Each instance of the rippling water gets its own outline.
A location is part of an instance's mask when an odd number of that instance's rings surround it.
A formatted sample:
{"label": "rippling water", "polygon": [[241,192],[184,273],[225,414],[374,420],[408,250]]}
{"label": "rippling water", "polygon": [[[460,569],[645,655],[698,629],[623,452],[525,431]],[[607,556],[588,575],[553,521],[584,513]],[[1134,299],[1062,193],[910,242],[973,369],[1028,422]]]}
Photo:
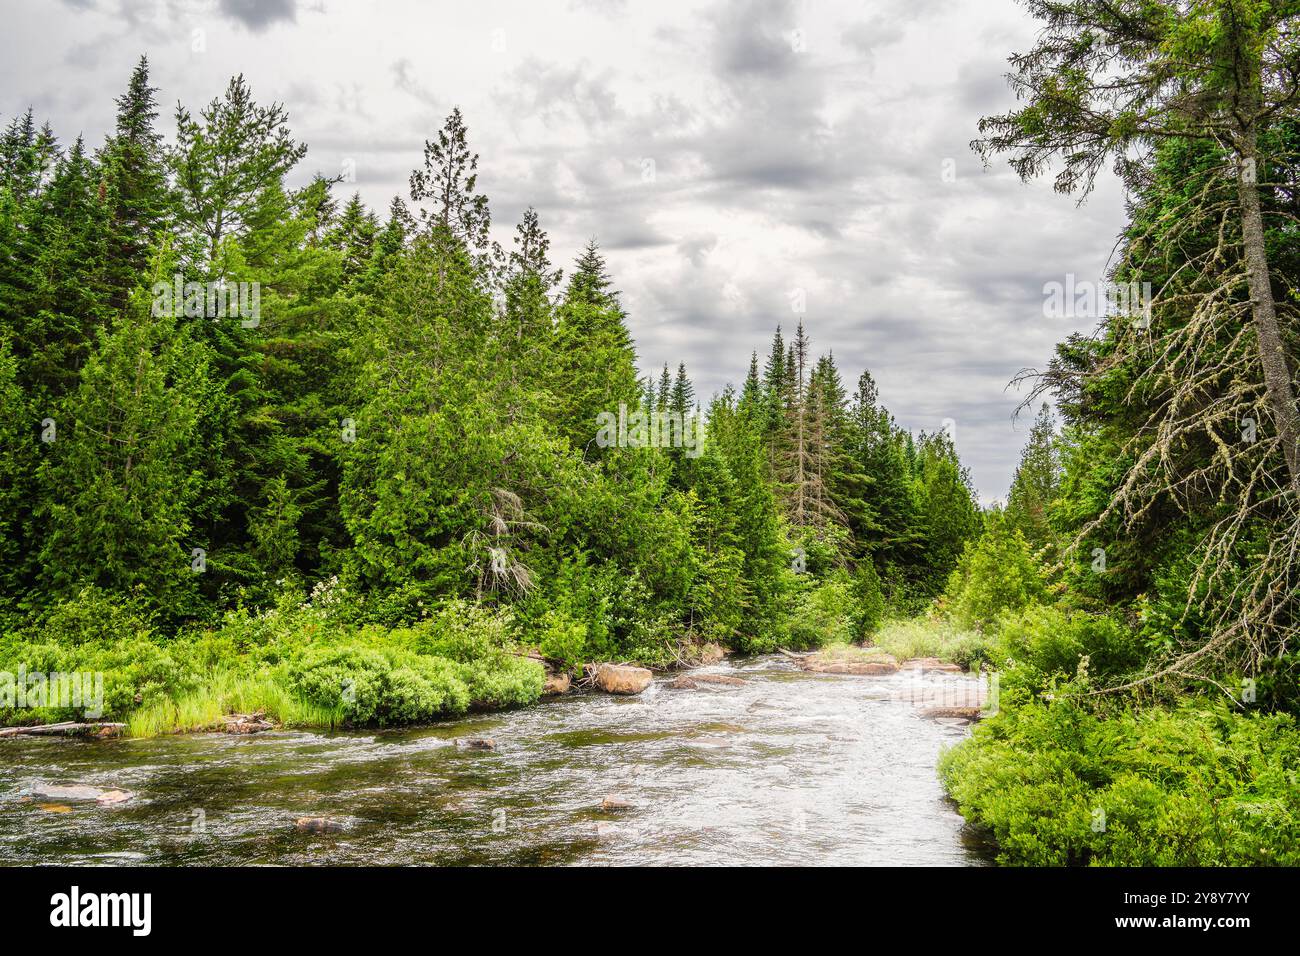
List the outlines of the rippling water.
{"label": "rippling water", "polygon": [[[745,686],[674,690],[659,681],[637,698],[576,694],[521,711],[458,719],[418,730],[357,733],[270,732],[248,737],[209,734],[144,740],[76,741],[33,738],[0,740],[0,864],[681,864],[874,864],[977,865],[985,862],[936,780],[935,763],[941,750],[966,736],[966,729],[918,718],[910,704],[890,698],[909,683],[968,679],[898,675],[882,678],[807,674],[782,659],[766,657],[706,669],[746,678]],[[134,791],[135,800],[112,808],[79,803],[43,808],[26,793],[44,784],[83,784]],[[342,833],[296,833],[295,819],[322,815],[345,823]],[[497,752],[459,749],[459,737],[493,737]],[[605,794],[626,798],[633,809],[607,813],[599,808]]]}

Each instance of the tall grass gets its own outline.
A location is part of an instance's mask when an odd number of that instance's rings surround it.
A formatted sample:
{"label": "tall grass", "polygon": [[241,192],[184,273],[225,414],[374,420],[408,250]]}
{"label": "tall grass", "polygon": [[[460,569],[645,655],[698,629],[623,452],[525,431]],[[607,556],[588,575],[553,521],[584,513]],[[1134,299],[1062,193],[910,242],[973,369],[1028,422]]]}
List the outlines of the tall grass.
{"label": "tall grass", "polygon": [[223,726],[226,714],[262,712],[283,726],[325,728],[339,727],[343,721],[343,710],[305,702],[290,695],[274,676],[241,674],[227,669],[215,670],[199,689],[182,695],[175,700],[165,699],[137,709],[128,719],[128,730],[132,737],[152,737],[166,734],[217,729]]}
{"label": "tall grass", "polygon": [[968,668],[989,659],[989,647],[987,638],[977,632],[964,629],[950,620],[925,617],[887,621],[874,636],[874,646],[892,655],[900,661],[920,657],[932,657]]}

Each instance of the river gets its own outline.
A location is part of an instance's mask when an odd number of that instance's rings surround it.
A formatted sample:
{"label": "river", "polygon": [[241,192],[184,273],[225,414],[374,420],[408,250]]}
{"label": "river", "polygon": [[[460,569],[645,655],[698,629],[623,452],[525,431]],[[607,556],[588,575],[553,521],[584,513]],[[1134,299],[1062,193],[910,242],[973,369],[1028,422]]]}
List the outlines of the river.
{"label": "river", "polygon": [[[213,734],[99,741],[18,738],[0,741],[0,864],[134,865],[366,864],[983,865],[989,857],[967,834],[935,775],[938,754],[968,734],[962,725],[919,718],[910,704],[896,698],[907,683],[971,680],[937,675],[864,677],[804,673],[782,657],[757,657],[706,669],[746,679],[746,684],[675,691],[659,680],[637,698],[577,693],[518,711],[470,716],[415,730],[324,733],[275,730],[252,736]],[[81,784],[132,791],[134,799],[115,807],[89,803],[43,804],[30,791],[49,784]],[[346,827],[339,833],[298,833],[294,821],[305,816],[329,817]],[[495,753],[457,747],[456,739],[492,737]],[[605,795],[622,797],[632,809],[602,811]]]}

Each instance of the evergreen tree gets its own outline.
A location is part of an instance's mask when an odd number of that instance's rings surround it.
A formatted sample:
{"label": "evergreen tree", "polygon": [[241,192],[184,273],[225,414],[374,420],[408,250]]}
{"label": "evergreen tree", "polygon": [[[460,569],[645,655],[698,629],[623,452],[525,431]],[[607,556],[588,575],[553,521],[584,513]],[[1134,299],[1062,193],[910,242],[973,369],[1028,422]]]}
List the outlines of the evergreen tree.
{"label": "evergreen tree", "polygon": [[170,317],[153,317],[142,303],[110,332],[101,331],[97,347],[80,376],[79,386],[58,413],[59,431],[40,467],[41,501],[38,513],[43,533],[40,557],[47,589],[66,595],[85,585],[96,585],[124,595],[140,584],[147,599],[170,616],[182,618],[200,611],[195,602],[199,579],[195,548],[208,552],[213,563],[220,561],[205,538],[195,533],[192,517],[203,487],[198,467],[205,445],[200,431],[207,405],[218,400],[219,385],[209,377],[210,357],[206,348],[184,333]]}
{"label": "evergreen tree", "polygon": [[1048,406],[1043,404],[1033,425],[1010,489],[1005,514],[1006,523],[1013,529],[1019,531],[1031,548],[1037,552],[1054,542],[1054,536],[1050,524],[1049,511],[1060,489],[1061,467],[1055,432],[1055,420]]}
{"label": "evergreen tree", "polygon": [[105,144],[98,157],[109,214],[110,237],[106,270],[113,289],[111,304],[117,311],[123,308],[130,293],[146,269],[150,247],[170,221],[173,203],[167,176],[166,158],[161,136],[154,127],[157,116],[155,88],[150,85],[148,59],[142,55],[130,78],[127,91],[116,100],[118,108],[115,131]]}
{"label": "evergreen tree", "polygon": [[265,190],[279,187],[284,176],[305,154],[308,147],[293,140],[287,125],[288,115],[281,105],[258,106],[241,73],[230,80],[223,98],[212,100],[195,119],[182,105],[176,109],[177,142],[168,156],[181,198],[181,221],[198,243],[194,253],[201,265],[220,274],[219,255],[224,239],[243,236]]}

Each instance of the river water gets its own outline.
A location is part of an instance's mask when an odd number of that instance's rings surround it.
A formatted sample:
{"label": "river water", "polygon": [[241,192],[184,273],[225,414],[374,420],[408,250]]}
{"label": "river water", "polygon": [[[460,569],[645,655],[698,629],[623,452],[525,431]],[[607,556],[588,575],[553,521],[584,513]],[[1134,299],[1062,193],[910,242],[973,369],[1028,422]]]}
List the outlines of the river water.
{"label": "river water", "polygon": [[[132,865],[367,864],[981,865],[988,860],[944,795],[934,769],[940,751],[967,736],[964,726],[920,718],[905,700],[917,686],[971,679],[938,675],[866,677],[804,673],[783,658],[759,657],[704,669],[745,678],[746,684],[676,691],[659,680],[638,698],[577,693],[524,710],[456,719],[419,730],[323,733],[276,731],[245,737],[214,734],[99,741],[17,738],[0,741],[0,864]],[[135,799],[116,806],[81,803],[50,804],[30,795],[42,786],[70,784],[130,790]],[[294,821],[305,816],[331,817],[346,827],[338,833],[298,833]],[[499,749],[488,753],[456,746],[456,739],[491,736]],[[605,795],[623,797],[632,809],[602,811]]]}

